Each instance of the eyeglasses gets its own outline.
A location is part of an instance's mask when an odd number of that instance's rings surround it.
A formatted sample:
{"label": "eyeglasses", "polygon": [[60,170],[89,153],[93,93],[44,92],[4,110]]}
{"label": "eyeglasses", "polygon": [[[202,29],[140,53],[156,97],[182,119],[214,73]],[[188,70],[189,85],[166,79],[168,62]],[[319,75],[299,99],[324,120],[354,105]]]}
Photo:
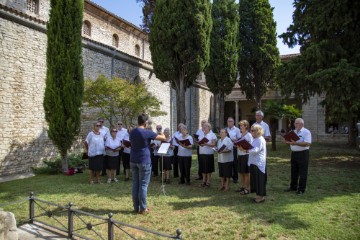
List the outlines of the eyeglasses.
{"label": "eyeglasses", "polygon": [[110,132],[119,132],[114,130],[113,130]]}
{"label": "eyeglasses", "polygon": [[251,130],[251,132],[257,132],[255,130]]}
{"label": "eyeglasses", "polygon": [[122,123],[118,123],[118,125],[124,125]]}
{"label": "eyeglasses", "polygon": [[99,124],[95,125],[97,127],[101,127],[101,125],[97,125]]}

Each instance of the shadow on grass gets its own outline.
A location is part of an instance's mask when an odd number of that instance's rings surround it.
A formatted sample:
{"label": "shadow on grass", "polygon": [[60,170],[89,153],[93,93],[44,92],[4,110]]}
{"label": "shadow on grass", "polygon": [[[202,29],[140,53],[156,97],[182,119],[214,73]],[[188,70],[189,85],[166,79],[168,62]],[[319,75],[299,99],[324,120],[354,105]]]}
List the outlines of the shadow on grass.
{"label": "shadow on grass", "polygon": [[[360,192],[360,153],[356,151],[349,151],[345,148],[341,150],[332,148],[327,151],[327,145],[315,146],[311,151],[307,191],[303,196],[297,196],[293,193],[284,193],[283,189],[288,187],[290,176],[289,150],[281,147],[278,152],[269,152],[268,163],[268,176],[267,195],[265,203],[255,204],[251,202],[254,194],[243,196],[234,191],[240,186],[232,183],[230,192],[221,192],[217,190],[219,183],[218,172],[213,173],[213,180],[210,188],[199,187],[201,182],[193,180],[197,175],[197,162],[193,161],[192,173],[190,186],[176,184],[179,179],[172,179],[172,183],[165,185],[166,197],[161,190],[160,177],[152,177],[148,192],[148,204],[165,216],[157,216],[166,219],[166,215],[176,218],[180,214],[192,214],[198,210],[207,217],[211,218],[212,212],[221,212],[224,207],[239,216],[247,215],[247,220],[254,220],[265,225],[275,224],[290,230],[302,229],[306,230],[310,228],[308,221],[299,216],[299,212],[312,210],[308,207],[315,203],[320,203],[325,199],[334,197],[351,196]],[[64,205],[71,201],[79,205],[79,209],[93,214],[105,216],[109,213],[124,215],[126,219],[133,219],[137,215],[132,212],[131,193],[132,183],[123,181],[124,176],[121,174],[119,183],[88,185],[87,180],[87,172],[69,177],[60,175],[48,176],[37,176],[29,179],[0,184],[1,189],[0,196],[1,201],[11,201],[28,196],[30,191],[34,191],[36,197],[46,200],[61,200],[57,204]],[[82,202],[92,197],[96,204],[92,206]],[[119,206],[115,203],[120,202],[125,203]],[[156,224],[157,220],[149,216]]]}

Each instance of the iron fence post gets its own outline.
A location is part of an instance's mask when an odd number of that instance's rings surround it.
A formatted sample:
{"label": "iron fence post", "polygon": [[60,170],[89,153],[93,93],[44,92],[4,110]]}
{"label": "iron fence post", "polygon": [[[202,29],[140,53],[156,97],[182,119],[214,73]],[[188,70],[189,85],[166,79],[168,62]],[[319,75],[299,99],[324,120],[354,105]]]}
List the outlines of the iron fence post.
{"label": "iron fence post", "polygon": [[73,217],[74,213],[72,209],[72,205],[74,205],[70,202],[68,205],[69,209],[68,207],[68,237],[71,238],[72,238],[73,232]]}
{"label": "iron fence post", "polygon": [[177,238],[175,239],[181,240],[182,239],[181,234],[182,234],[182,230],[181,229],[177,229],[176,231],[177,237],[176,235]]}
{"label": "iron fence post", "polygon": [[34,216],[34,193],[32,192],[30,192],[29,203],[29,214],[30,224],[33,224]]}
{"label": "iron fence post", "polygon": [[113,215],[114,214],[110,213],[108,215],[109,219],[108,217],[108,240],[114,240],[114,228],[112,219]]}

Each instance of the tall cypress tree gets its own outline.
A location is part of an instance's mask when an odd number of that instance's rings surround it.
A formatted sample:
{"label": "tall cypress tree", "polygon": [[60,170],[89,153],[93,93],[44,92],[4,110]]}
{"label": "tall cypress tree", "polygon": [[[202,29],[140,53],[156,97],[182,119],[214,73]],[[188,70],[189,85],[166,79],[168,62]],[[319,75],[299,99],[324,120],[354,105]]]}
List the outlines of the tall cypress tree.
{"label": "tall cypress tree", "polygon": [[212,17],[213,25],[211,34],[210,63],[205,72],[207,85],[214,94],[219,94],[219,102],[220,118],[219,125],[221,128],[224,124],[224,101],[225,95],[231,93],[231,92],[236,81],[237,74],[238,54],[238,44],[237,37],[238,39],[239,18],[237,10],[237,5],[234,0],[214,0],[212,8]]}
{"label": "tall cypress tree", "polygon": [[67,171],[68,167],[67,158],[67,152],[71,147],[74,140],[80,130],[80,118],[84,84],[82,60],[81,56],[82,46],[82,38],[81,34],[83,11],[83,0],[51,0],[50,18],[47,27],[47,35],[48,39],[47,46],[47,71],[44,101],[45,118],[49,126],[48,135],[60,152],[62,159],[62,165],[63,171]]}
{"label": "tall cypress tree", "polygon": [[242,91],[248,99],[254,99],[257,105],[257,109],[261,109],[261,99],[271,84],[273,79],[275,70],[279,63],[280,63],[279,52],[276,45],[276,24],[273,18],[273,12],[268,0],[240,0],[239,5],[239,13],[240,17],[239,34],[240,47],[239,56],[239,63],[240,79],[239,83]]}
{"label": "tall cypress tree", "polygon": [[152,18],[153,22],[150,26],[150,33],[149,37],[150,47],[155,75],[163,82],[170,81],[171,85],[176,91],[177,115],[177,123],[181,122],[185,123],[186,119],[185,110],[185,90],[194,83],[197,77],[204,69],[209,62],[210,35],[212,22],[211,19],[211,4],[209,0],[157,0]]}

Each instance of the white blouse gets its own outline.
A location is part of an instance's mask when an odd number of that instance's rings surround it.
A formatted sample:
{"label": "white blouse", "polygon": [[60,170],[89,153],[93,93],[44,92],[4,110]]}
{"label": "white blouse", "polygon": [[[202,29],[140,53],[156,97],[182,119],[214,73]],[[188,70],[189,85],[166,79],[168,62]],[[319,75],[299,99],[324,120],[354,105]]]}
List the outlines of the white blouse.
{"label": "white blouse", "polygon": [[88,156],[91,157],[98,155],[104,155],[105,151],[105,146],[104,139],[103,135],[99,134],[99,136],[92,131],[87,135],[85,142],[86,141],[88,145]]}
{"label": "white blouse", "polygon": [[[219,139],[217,143],[217,149],[219,149],[224,145],[227,147],[223,150],[227,152],[222,152],[218,153],[218,162],[220,163],[233,162],[234,159],[233,154],[233,146],[234,146],[232,141],[229,137],[225,137],[224,140]],[[228,152],[226,151],[231,150]]]}
{"label": "white blouse", "polygon": [[[249,131],[246,135],[241,138],[241,139],[245,139],[247,141],[251,144],[253,140],[253,138],[250,132]],[[238,149],[237,151],[238,155],[246,155],[249,154],[243,151],[241,151]]]}
{"label": "white blouse", "polygon": [[[199,154],[214,154],[214,152],[213,147],[207,146],[207,145],[205,146],[199,146]],[[199,141],[200,141],[205,137],[210,141],[206,143],[209,144],[214,140],[216,141],[217,139],[216,135],[212,132],[210,130],[210,132],[205,135],[205,136],[200,138],[199,136]]]}
{"label": "white blouse", "polygon": [[[124,151],[122,152],[129,154],[130,154],[131,150],[131,146],[130,148],[124,147]],[[129,135],[127,132],[124,136],[123,140],[131,141],[129,139]]]}
{"label": "white blouse", "polygon": [[[121,146],[121,142],[120,138],[116,137],[115,138],[114,140],[112,136],[111,136],[107,138],[105,143],[105,147],[108,147],[114,149],[119,148]],[[115,152],[111,150],[107,149],[105,150],[108,157],[109,156],[119,156],[119,151],[115,151]]]}
{"label": "white blouse", "polygon": [[176,142],[175,138],[179,139],[182,134],[178,131],[174,133],[172,141],[172,145],[174,146],[178,146],[180,145]]}
{"label": "white blouse", "polygon": [[249,150],[249,158],[248,165],[250,166],[252,164],[257,166],[261,172],[265,173],[266,165],[266,142],[264,138],[265,137],[260,136],[260,137],[254,139],[252,143],[253,148]]}
{"label": "white blouse", "polygon": [[[178,156],[184,157],[188,157],[190,156],[191,158],[192,154],[192,148],[185,148],[180,145],[179,144],[178,151]],[[184,140],[189,139],[189,140],[192,146],[193,144],[193,140],[192,136],[188,135],[184,138],[181,133],[181,136],[177,139],[181,140]]]}

